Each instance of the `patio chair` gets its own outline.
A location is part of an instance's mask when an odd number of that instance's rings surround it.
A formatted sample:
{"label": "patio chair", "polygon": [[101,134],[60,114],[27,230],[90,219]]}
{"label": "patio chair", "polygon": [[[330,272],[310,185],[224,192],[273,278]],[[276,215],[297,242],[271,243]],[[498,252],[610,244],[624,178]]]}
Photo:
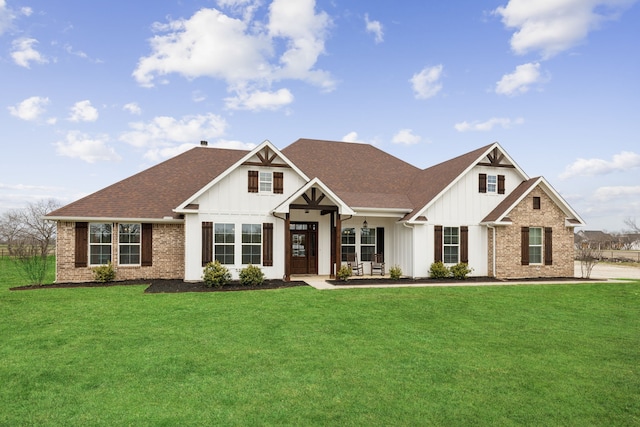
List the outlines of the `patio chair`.
{"label": "patio chair", "polygon": [[385,276],[385,270],[384,255],[382,254],[373,254],[373,256],[371,264],[371,273],[372,275],[377,272],[379,272],[381,276]]}
{"label": "patio chair", "polygon": [[363,264],[362,262],[358,262],[357,253],[347,253],[346,256],[347,265],[351,268],[353,276],[354,275],[359,276],[363,275],[364,271],[363,268]]}

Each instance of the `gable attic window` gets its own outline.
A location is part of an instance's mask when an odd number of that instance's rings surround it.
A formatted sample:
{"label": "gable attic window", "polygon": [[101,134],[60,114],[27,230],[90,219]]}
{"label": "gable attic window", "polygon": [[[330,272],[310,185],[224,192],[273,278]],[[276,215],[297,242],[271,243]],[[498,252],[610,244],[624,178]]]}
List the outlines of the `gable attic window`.
{"label": "gable attic window", "polygon": [[283,194],[284,182],[284,176],[283,172],[266,172],[254,170],[248,170],[248,193],[259,193],[266,194],[270,193],[275,194]]}
{"label": "gable attic window", "polygon": [[91,223],[89,226],[89,259],[90,265],[103,265],[111,262],[112,242],[112,224],[104,223]]}
{"label": "gable attic window", "polygon": [[259,192],[262,193],[270,193],[272,192],[273,184],[273,176],[271,172],[260,172],[259,175]]}
{"label": "gable attic window", "polygon": [[490,174],[480,173],[479,176],[479,193],[500,194],[505,194],[505,175],[494,175]]}

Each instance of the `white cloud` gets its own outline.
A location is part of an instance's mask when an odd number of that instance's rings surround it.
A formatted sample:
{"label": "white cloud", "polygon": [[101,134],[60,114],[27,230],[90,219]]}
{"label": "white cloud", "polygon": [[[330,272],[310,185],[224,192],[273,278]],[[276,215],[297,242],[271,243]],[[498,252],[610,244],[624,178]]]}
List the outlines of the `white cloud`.
{"label": "white cloud", "polygon": [[436,95],[442,88],[442,84],[440,81],[444,67],[440,64],[435,66],[423,68],[419,73],[414,74],[410,80],[414,92],[414,96],[418,99],[427,99]]}
{"label": "white cloud", "polygon": [[35,121],[45,112],[45,108],[50,102],[49,98],[45,97],[33,96],[22,101],[15,106],[8,107],[10,114],[23,120],[30,121]]}
{"label": "white cloud", "polygon": [[291,92],[287,89],[280,89],[275,92],[257,90],[249,93],[241,92],[236,95],[237,96],[225,98],[226,106],[227,108],[235,110],[250,110],[254,111],[265,110],[275,110],[292,103],[294,98]]}
{"label": "white cloud", "polygon": [[400,144],[411,145],[419,143],[421,140],[421,136],[415,135],[411,129],[402,129],[395,134],[392,139],[392,143],[396,144]]}
{"label": "white cloud", "polygon": [[599,187],[594,193],[594,198],[599,202],[606,202],[611,200],[620,199],[624,199],[628,201],[630,197],[631,198],[640,198],[640,186],[607,186],[603,187]]}
{"label": "white cloud", "polygon": [[361,142],[358,138],[358,133],[354,131],[352,131],[347,134],[343,136],[341,140],[344,142]]}
{"label": "white cloud", "polygon": [[374,36],[375,43],[379,43],[383,42],[383,28],[380,22],[376,20],[370,21],[368,14],[365,14],[366,31],[373,34]]}
{"label": "white cloud", "polygon": [[165,155],[169,157],[171,153],[175,154],[185,146],[191,147],[200,141],[222,136],[225,132],[227,124],[225,120],[219,116],[209,113],[202,115],[185,116],[179,119],[166,116],[156,117],[148,122],[135,122],[128,125],[133,129],[122,134],[119,139],[135,147],[147,150],[145,156],[153,161]]}
{"label": "white cloud", "polygon": [[65,140],[54,143],[57,153],[62,156],[80,159],[89,163],[94,163],[98,161],[118,161],[122,159],[111,146],[107,145],[109,137],[105,135],[98,135],[94,137],[77,131],[70,131],[65,135]]}
{"label": "white cloud", "polygon": [[615,172],[626,171],[631,169],[640,168],[640,154],[632,152],[625,151],[614,155],[610,161],[602,159],[587,159],[579,158],[573,163],[567,166],[564,171],[560,176],[561,180],[577,176],[588,176],[603,175]]}
{"label": "white cloud", "polygon": [[[151,55],[140,58],[133,75],[141,86],[153,87],[158,77],[176,73],[190,79],[201,77],[210,77],[226,81],[231,92],[235,92],[238,98],[249,97],[256,91],[258,99],[270,90],[270,85],[274,82],[289,79],[305,81],[327,90],[334,89],[335,83],[329,73],[314,68],[319,56],[323,53],[327,31],[331,21],[325,12],[315,12],[315,0],[274,0],[269,7],[266,24],[253,18],[259,1],[220,0],[218,6],[230,8],[233,12],[242,14],[242,18],[235,18],[215,9],[201,9],[188,19],[180,19],[153,26],[159,34],[150,39]],[[276,102],[284,101],[279,97]],[[280,90],[279,95],[286,94]]]}
{"label": "white cloud", "polygon": [[137,103],[133,102],[129,103],[128,103],[123,106],[123,109],[131,114],[135,115],[139,115],[143,112],[142,111],[140,107]]}
{"label": "white cloud", "polygon": [[632,5],[636,0],[563,0],[549,1],[509,0],[508,5],[495,8],[494,13],[501,16],[503,24],[508,28],[516,30],[510,40],[512,50],[517,54],[521,55],[534,51],[540,52],[543,58],[547,59],[578,44],[586,38],[589,32],[597,28],[605,21],[615,19],[623,12],[625,8]]}
{"label": "white cloud", "polygon": [[527,64],[518,65],[513,73],[504,75],[501,80],[497,82],[495,92],[502,95],[515,95],[525,93],[530,89],[531,85],[542,81],[539,63],[525,63]]}
{"label": "white cloud", "polygon": [[30,68],[30,63],[33,62],[43,64],[49,61],[33,47],[39,42],[36,39],[23,37],[15,40],[12,43],[12,49],[11,56],[16,64],[26,68]]}
{"label": "white cloud", "polygon": [[97,120],[99,115],[97,109],[92,106],[90,100],[84,100],[75,103],[71,110],[68,120],[75,122],[85,121],[86,122],[92,122]]}
{"label": "white cloud", "polygon": [[492,130],[496,126],[500,126],[505,129],[508,129],[512,127],[512,125],[519,125],[524,123],[524,118],[518,118],[514,119],[506,118],[495,117],[483,122],[477,121],[469,122],[465,121],[455,124],[454,127],[457,131],[461,132],[472,131],[488,131]]}

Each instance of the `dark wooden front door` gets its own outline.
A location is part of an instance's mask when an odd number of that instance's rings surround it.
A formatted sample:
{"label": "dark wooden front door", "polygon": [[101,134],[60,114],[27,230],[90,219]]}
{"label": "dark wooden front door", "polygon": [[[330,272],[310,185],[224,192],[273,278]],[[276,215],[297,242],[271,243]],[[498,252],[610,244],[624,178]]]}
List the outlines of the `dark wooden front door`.
{"label": "dark wooden front door", "polygon": [[317,265],[317,223],[290,223],[291,261],[291,274],[317,274],[318,270]]}

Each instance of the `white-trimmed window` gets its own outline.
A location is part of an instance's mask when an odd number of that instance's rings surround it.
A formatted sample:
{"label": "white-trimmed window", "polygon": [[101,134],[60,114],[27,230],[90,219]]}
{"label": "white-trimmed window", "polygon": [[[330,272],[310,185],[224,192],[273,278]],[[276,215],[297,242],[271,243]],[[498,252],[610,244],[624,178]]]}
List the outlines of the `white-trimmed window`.
{"label": "white-trimmed window", "polygon": [[487,175],[487,193],[497,193],[498,181],[497,175]]}
{"label": "white-trimmed window", "polygon": [[273,189],[273,176],[272,172],[265,172],[259,171],[259,193],[272,193]]}
{"label": "white-trimmed window", "polygon": [[112,246],[112,224],[108,223],[89,223],[89,261],[90,265],[103,265],[111,262]]}
{"label": "white-trimmed window", "polygon": [[543,231],[541,227],[529,227],[529,264],[542,264],[542,250],[543,242],[542,231]]}
{"label": "white-trimmed window", "polygon": [[119,224],[118,231],[118,243],[119,265],[140,265],[141,243],[141,224],[137,223],[125,223],[123,224]]}
{"label": "white-trimmed window", "polygon": [[457,264],[459,261],[459,246],[460,240],[459,227],[443,227],[443,262],[446,264]]}
{"label": "white-trimmed window", "polygon": [[261,265],[262,231],[262,224],[242,224],[242,264]]}
{"label": "white-trimmed window", "polygon": [[360,244],[361,257],[360,260],[363,261],[372,261],[375,252],[376,246],[376,229],[367,227],[361,229]]}
{"label": "white-trimmed window", "polygon": [[234,251],[235,253],[235,228],[234,224],[216,223],[214,227],[214,259],[218,261],[222,264],[233,265],[235,262]]}
{"label": "white-trimmed window", "polygon": [[351,228],[347,227],[342,229],[341,242],[341,260],[346,261],[349,259],[347,254],[356,254],[356,237],[355,228]]}

